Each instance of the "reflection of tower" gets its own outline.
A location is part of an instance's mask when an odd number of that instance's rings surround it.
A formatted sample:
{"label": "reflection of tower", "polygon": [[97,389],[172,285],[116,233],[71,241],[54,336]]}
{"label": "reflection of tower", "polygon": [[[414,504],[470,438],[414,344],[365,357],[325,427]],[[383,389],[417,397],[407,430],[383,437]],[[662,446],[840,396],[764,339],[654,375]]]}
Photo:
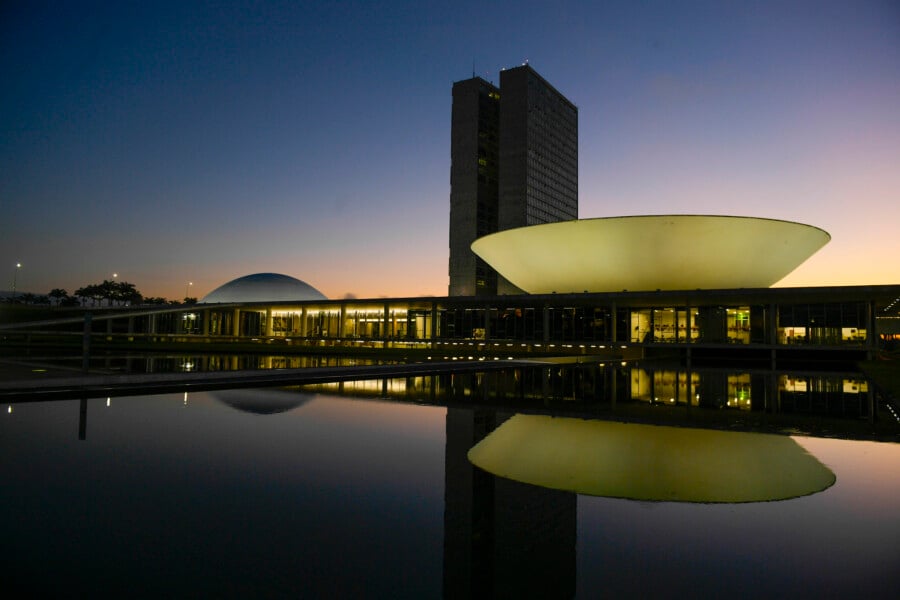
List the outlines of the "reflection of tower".
{"label": "reflection of tower", "polygon": [[449,598],[464,597],[573,597],[575,588],[577,506],[576,494],[542,488],[495,477],[471,465],[467,457],[468,450],[510,416],[490,409],[466,409],[448,408],[446,422],[444,542],[444,596]]}

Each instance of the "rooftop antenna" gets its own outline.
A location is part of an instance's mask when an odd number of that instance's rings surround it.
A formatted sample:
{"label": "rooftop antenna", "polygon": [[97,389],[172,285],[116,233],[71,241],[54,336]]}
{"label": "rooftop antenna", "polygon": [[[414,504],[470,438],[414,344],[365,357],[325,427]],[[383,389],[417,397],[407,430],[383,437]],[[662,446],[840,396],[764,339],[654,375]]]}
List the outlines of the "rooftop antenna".
{"label": "rooftop antenna", "polygon": [[475,78],[476,76],[475,62],[475,58],[473,56],[472,65],[472,77]]}

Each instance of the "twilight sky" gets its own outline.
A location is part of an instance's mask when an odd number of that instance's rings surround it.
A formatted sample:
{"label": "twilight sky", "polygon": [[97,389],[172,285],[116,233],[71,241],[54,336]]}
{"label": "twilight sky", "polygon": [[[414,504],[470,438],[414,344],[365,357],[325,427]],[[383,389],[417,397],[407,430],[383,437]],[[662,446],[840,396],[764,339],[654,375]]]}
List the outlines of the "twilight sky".
{"label": "twilight sky", "polygon": [[187,286],[199,298],[233,277],[269,270],[301,278],[331,297],[445,295],[447,291],[451,84],[475,73],[498,84],[500,69],[528,62],[579,107],[579,217],[672,213],[736,214],[802,221],[830,231],[832,242],[778,285],[900,284],[900,5],[895,0],[710,2],[190,2],[3,2],[0,14],[0,289],[11,289],[16,261],[18,290],[45,293],[54,287],[74,289],[118,274],[146,295],[182,298]]}

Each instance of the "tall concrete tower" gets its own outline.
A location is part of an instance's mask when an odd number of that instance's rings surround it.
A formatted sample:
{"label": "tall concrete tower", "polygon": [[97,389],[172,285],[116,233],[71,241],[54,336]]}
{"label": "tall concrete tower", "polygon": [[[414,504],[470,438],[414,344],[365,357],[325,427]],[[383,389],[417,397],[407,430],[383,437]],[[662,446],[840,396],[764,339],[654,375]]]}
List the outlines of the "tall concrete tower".
{"label": "tall concrete tower", "polygon": [[450,252],[449,263],[450,282],[449,295],[496,295],[497,273],[470,250],[471,243],[478,238],[498,230],[498,204],[499,124],[500,94],[497,88],[479,77],[455,83],[453,87],[451,138]]}
{"label": "tall concrete tower", "polygon": [[500,89],[478,77],[454,83],[451,134],[451,183],[449,295],[495,295],[499,293],[521,293],[471,252],[469,246],[477,238],[500,230],[543,223],[578,219],[578,169],[577,108],[527,64],[500,72]]}

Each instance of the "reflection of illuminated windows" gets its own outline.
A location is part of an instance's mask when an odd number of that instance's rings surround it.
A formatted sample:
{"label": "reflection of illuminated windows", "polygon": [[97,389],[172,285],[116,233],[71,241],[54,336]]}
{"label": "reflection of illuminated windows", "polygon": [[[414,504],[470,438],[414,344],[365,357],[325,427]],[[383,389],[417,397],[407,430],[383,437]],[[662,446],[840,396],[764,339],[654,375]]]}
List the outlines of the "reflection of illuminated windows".
{"label": "reflection of illuminated windows", "polygon": [[751,401],[751,379],[749,373],[728,376],[728,398],[725,404],[731,408],[735,408],[741,410],[750,410],[752,406]]}
{"label": "reflection of illuminated windows", "polygon": [[806,392],[808,387],[806,379],[796,379],[786,376],[782,376],[781,379],[779,388],[784,391],[793,392]]}
{"label": "reflection of illuminated windows", "polygon": [[864,380],[848,379],[844,379],[842,382],[842,391],[845,393],[868,393],[868,382]]}
{"label": "reflection of illuminated windows", "polygon": [[682,371],[653,371],[649,372],[643,369],[633,368],[631,372],[631,399],[644,402],[683,405],[689,403],[696,406],[699,399],[698,391],[701,378],[699,373],[693,372],[689,374]]}

